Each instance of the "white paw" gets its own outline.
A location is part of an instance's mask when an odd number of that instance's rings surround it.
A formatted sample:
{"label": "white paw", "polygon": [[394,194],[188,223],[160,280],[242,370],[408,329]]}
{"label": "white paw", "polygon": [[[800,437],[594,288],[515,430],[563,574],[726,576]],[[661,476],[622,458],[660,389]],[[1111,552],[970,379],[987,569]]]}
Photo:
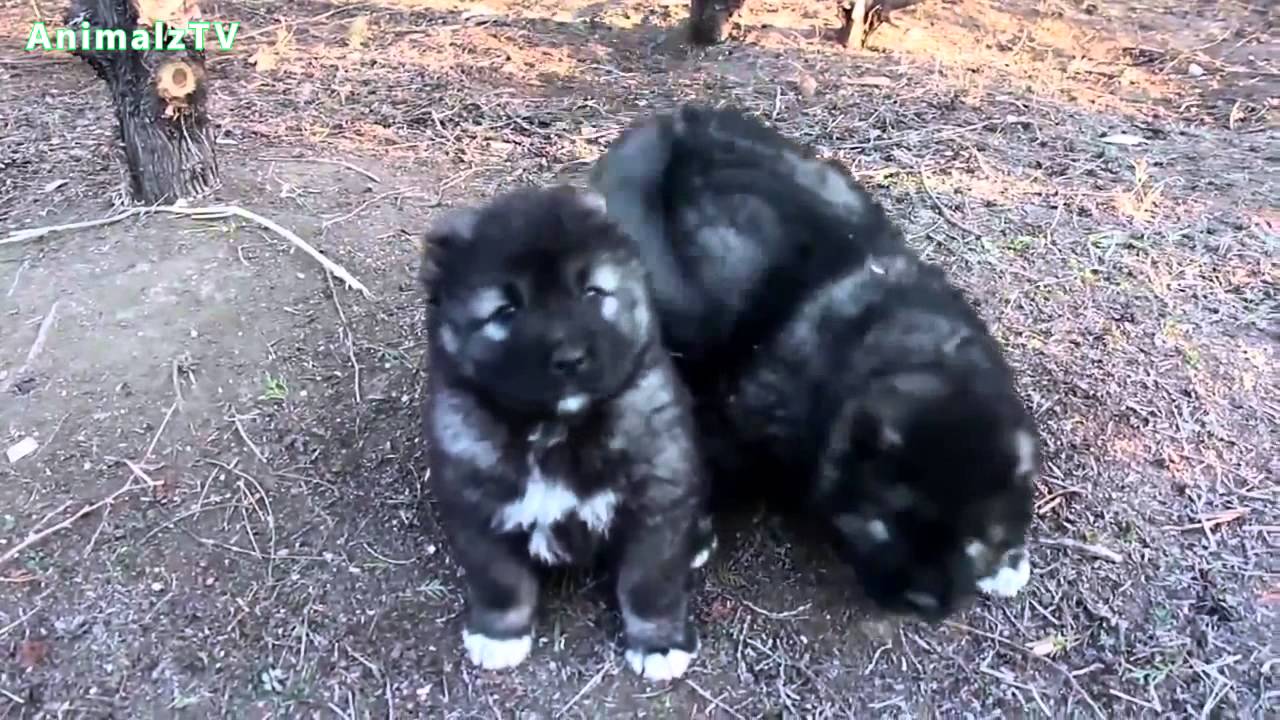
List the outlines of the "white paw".
{"label": "white paw", "polygon": [[671,649],[664,652],[646,653],[638,650],[628,649],[625,653],[626,660],[631,669],[648,680],[661,682],[668,681],[681,677],[688,668],[694,656],[690,653],[677,649]]}
{"label": "white paw", "polygon": [[707,546],[698,551],[698,555],[694,555],[694,561],[689,563],[690,568],[695,570],[701,568],[701,566],[706,565],[708,560],[712,559],[712,553],[716,551],[716,536],[712,536],[712,542],[707,543]]}
{"label": "white paw", "polygon": [[473,664],[485,669],[494,670],[511,668],[517,666],[527,658],[532,649],[532,635],[527,635],[515,638],[499,639],[464,631],[463,636],[463,643],[469,658]]}
{"label": "white paw", "polygon": [[977,584],[980,591],[989,595],[994,595],[1006,598],[1012,598],[1029,583],[1031,571],[1027,553],[1022,550],[1018,562],[1012,566],[1002,562],[1000,569],[994,574],[988,577],[980,579]]}

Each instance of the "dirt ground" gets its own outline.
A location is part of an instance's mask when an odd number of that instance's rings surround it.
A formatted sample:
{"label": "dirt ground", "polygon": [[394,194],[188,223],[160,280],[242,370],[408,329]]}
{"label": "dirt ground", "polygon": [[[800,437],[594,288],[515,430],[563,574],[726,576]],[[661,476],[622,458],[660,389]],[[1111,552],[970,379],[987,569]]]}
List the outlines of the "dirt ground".
{"label": "dirt ground", "polygon": [[[370,287],[372,299],[346,288],[276,234],[236,219],[202,220],[157,214],[0,246],[0,451],[33,437],[37,453],[0,466],[0,710],[5,718],[805,717],[1276,717],[1280,703],[1280,506],[1277,488],[1277,288],[1280,284],[1280,30],[1268,2],[928,0],[877,32],[867,52],[843,52],[822,38],[837,22],[826,2],[753,0],[727,45],[693,52],[683,42],[684,1],[419,0],[351,2],[204,1],[206,16],[243,22],[235,50],[210,59],[223,186],[210,201],[240,205],[296,231]],[[416,274],[419,235],[439,208],[479,200],[514,183],[574,180],[630,119],[686,98],[744,106],[849,165],[889,206],[919,249],[954,272],[1006,345],[1046,436],[1049,461],[1038,494],[1034,579],[1020,598],[980,603],[939,627],[876,616],[858,600],[846,571],[764,514],[731,521],[696,593],[704,646],[688,678],[665,688],[641,683],[622,667],[615,620],[595,579],[569,575],[548,591],[532,659],[509,674],[473,670],[460,653],[457,573],[424,505],[432,485],[417,435],[424,333]],[[121,193],[114,124],[104,87],[74,58],[20,51],[34,13],[57,17],[60,3],[0,0],[0,238],[14,229],[108,217]],[[115,499],[12,554],[26,538],[115,493]]]}

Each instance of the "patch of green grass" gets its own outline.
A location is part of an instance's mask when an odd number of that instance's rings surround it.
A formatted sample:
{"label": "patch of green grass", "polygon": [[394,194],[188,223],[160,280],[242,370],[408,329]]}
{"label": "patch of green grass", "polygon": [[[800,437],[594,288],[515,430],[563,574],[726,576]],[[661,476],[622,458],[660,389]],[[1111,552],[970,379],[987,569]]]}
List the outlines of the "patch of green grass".
{"label": "patch of green grass", "polygon": [[1016,237],[1005,240],[1003,244],[1005,249],[1016,254],[1022,254],[1029,250],[1033,245],[1035,239],[1029,236],[1021,235]]}
{"label": "patch of green grass", "polygon": [[417,590],[433,600],[440,601],[446,598],[448,594],[448,588],[444,583],[437,579],[432,579],[417,588]]}
{"label": "patch of green grass", "polygon": [[263,392],[259,398],[261,400],[282,402],[288,397],[288,387],[283,377],[273,377],[269,374],[265,375]]}
{"label": "patch of green grass", "polygon": [[412,359],[406,352],[392,348],[379,347],[380,359],[383,367],[389,369],[395,366],[401,366],[410,369],[414,367]]}
{"label": "patch of green grass", "polygon": [[174,699],[169,706],[169,709],[179,710],[194,706],[205,700],[208,696],[207,692],[198,690],[190,694],[186,694],[181,691],[175,691]]}
{"label": "patch of green grass", "polygon": [[53,568],[53,559],[41,549],[33,549],[28,552],[23,560],[23,564],[31,571],[38,574],[44,574]]}
{"label": "patch of green grass", "polygon": [[1148,667],[1134,669],[1129,673],[1129,677],[1143,684],[1153,688],[1157,686],[1182,667],[1186,658],[1185,652],[1178,652],[1171,657],[1167,656],[1158,660]]}

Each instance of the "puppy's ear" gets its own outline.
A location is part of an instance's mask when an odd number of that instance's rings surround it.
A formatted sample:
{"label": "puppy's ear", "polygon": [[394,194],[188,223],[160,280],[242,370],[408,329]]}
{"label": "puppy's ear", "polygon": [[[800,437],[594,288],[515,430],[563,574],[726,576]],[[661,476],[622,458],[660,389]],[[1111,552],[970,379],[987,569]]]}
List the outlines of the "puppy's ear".
{"label": "puppy's ear", "polygon": [[448,212],[436,221],[423,237],[423,252],[419,275],[419,282],[426,292],[428,305],[434,306],[438,304],[434,289],[438,267],[433,259],[469,243],[473,240],[480,213],[477,208],[458,208]]}
{"label": "puppy's ear", "polygon": [[438,219],[426,233],[424,239],[425,249],[429,252],[445,252],[472,242],[481,212],[475,208],[466,207],[451,210]]}

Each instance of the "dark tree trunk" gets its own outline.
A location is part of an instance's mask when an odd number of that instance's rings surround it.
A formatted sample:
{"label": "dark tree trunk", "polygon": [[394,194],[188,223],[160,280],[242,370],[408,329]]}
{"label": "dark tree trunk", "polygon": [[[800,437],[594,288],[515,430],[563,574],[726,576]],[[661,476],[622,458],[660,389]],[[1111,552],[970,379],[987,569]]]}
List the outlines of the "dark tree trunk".
{"label": "dark tree trunk", "polygon": [[[171,203],[181,198],[193,199],[209,193],[220,184],[206,104],[208,96],[203,52],[195,50],[188,38],[185,51],[125,50],[95,52],[83,47],[75,52],[106,82],[113,99],[134,201],[146,204]],[[198,16],[194,0],[176,3],[159,0],[73,0],[66,23],[77,31],[86,20],[91,28],[122,29],[127,33],[139,27],[155,35],[152,23],[159,18],[169,26],[180,25]],[[158,12],[173,16],[156,18]],[[138,23],[141,14],[145,24]]]}

